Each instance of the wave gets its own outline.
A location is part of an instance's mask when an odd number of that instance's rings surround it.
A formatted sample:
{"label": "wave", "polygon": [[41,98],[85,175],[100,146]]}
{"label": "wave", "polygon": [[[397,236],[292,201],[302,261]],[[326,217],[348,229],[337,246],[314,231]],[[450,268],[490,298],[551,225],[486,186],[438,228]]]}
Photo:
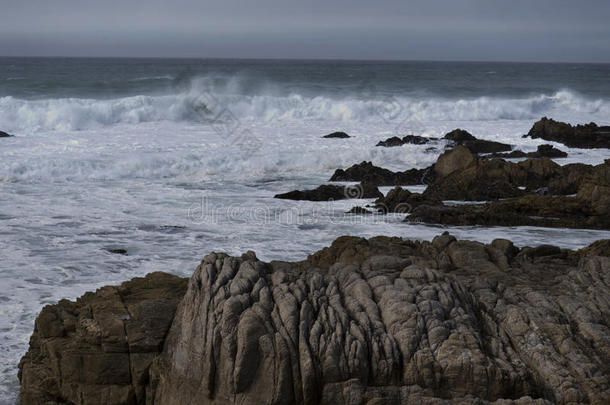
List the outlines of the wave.
{"label": "wave", "polygon": [[290,120],[318,120],[391,121],[397,124],[406,120],[439,121],[451,121],[532,120],[547,114],[563,121],[574,117],[585,120],[606,120],[610,113],[610,100],[589,99],[569,90],[563,90],[550,94],[540,94],[522,98],[482,97],[467,99],[381,95],[369,92],[346,94],[341,96],[329,95],[310,96],[296,93],[282,94],[273,88],[260,87],[246,92],[236,83],[225,83],[221,86],[216,86],[208,80],[193,79],[182,89],[174,94],[142,95],[107,100],[74,98],[35,100],[24,100],[9,96],[0,98],[0,129],[17,133],[60,130],[84,130],[125,123],[133,124],[145,122],[165,121],[202,123],[235,119],[257,121]]}

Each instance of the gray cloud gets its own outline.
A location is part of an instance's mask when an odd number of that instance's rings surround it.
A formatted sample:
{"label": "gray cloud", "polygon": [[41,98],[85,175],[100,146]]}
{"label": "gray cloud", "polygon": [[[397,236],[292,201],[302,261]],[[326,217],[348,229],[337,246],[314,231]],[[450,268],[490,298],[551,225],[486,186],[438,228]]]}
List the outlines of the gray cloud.
{"label": "gray cloud", "polygon": [[373,2],[369,0],[301,1],[283,0],[207,0],[146,1],[34,0],[0,0],[0,55],[143,56],[319,58],[386,59],[575,61],[610,62],[610,3],[606,0],[591,0],[584,2],[561,0],[515,0],[510,2],[493,0],[385,0]]}

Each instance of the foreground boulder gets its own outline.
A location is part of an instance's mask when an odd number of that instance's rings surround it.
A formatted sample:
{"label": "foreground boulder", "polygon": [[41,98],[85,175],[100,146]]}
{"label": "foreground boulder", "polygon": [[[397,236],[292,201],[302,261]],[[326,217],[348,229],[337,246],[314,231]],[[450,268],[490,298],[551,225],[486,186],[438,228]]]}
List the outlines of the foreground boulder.
{"label": "foreground boulder", "polygon": [[[601,241],[577,252],[547,245],[519,248],[500,238],[489,244],[458,240],[446,233],[428,243],[379,236],[368,240],[344,236],[302,262],[262,262],[251,252],[237,258],[214,252],[206,257],[189,280],[187,290],[176,311],[162,351],[142,374],[121,369],[121,356],[133,356],[136,351],[121,351],[131,341],[128,324],[136,316],[112,306],[113,299],[101,294],[117,290],[110,286],[79,299],[82,313],[74,320],[67,314],[74,310],[63,302],[45,309],[39,317],[29,352],[22,363],[22,404],[62,403],[83,404],[333,404],[537,404],[608,403],[610,399],[610,283],[610,258],[595,254],[609,241]],[[34,359],[37,364],[49,364],[43,379],[26,377],[26,365]],[[127,306],[146,301],[149,295],[125,295]],[[86,336],[106,345],[107,350],[93,350]],[[143,314],[150,318],[147,327],[156,326],[154,306]],[[84,305],[96,297],[107,303],[105,307]],[[57,390],[53,380],[65,385],[65,391]],[[116,365],[101,373],[102,364]],[[86,384],[77,397],[70,393]],[[78,369],[64,368],[71,363]],[[38,349],[42,337],[44,350]]]}
{"label": "foreground boulder", "polygon": [[560,122],[544,117],[535,123],[526,136],[535,139],[542,139],[561,143],[569,147],[578,148],[610,148],[610,126],[598,126],[594,123],[573,126],[567,123]]}
{"label": "foreground boulder", "polygon": [[76,301],[61,300],[58,304],[45,306],[37,318],[28,351],[19,364],[19,378],[21,382],[20,404],[25,405],[62,404],[144,404],[149,386],[149,367],[152,361],[161,351],[176,309],[186,290],[188,280],[164,273],[152,273],[143,278],[135,278],[116,287],[104,287],[93,293],[87,293]]}
{"label": "foreground boulder", "polygon": [[359,164],[354,165],[347,169],[337,169],[329,181],[358,181],[379,186],[399,186],[428,184],[434,180],[434,175],[433,166],[422,169],[411,169],[400,172],[396,172],[383,168],[375,166],[370,162],[363,161]]}
{"label": "foreground boulder", "polygon": [[328,185],[322,185],[315,189],[311,190],[296,190],[281,194],[275,195],[274,198],[296,200],[323,201],[339,200],[346,199],[377,198],[383,196],[383,195],[376,186],[369,183],[363,183],[350,186]]}
{"label": "foreground boulder", "polygon": [[343,132],[333,132],[322,137],[325,138],[338,138],[340,139],[351,138],[347,133]]}

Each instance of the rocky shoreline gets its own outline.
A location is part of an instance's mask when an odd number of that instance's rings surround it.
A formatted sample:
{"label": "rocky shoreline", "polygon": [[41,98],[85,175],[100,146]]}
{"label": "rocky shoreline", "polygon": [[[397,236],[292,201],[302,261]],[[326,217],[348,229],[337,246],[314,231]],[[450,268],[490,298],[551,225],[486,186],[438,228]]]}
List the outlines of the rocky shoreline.
{"label": "rocky shoreline", "polygon": [[602,240],[576,252],[552,246],[516,247],[509,240],[498,239],[489,244],[459,240],[446,233],[427,243],[388,237],[369,238],[342,237],[300,262],[261,262],[252,251],[237,258],[214,252],[206,256],[189,280],[158,272],[112,287],[104,287],[73,302],[64,300],[44,308],[38,317],[29,350],[20,363],[21,404],[257,404],[266,403],[325,404],[435,404],[464,403],[529,404],[608,403],[610,399],[610,240]]}

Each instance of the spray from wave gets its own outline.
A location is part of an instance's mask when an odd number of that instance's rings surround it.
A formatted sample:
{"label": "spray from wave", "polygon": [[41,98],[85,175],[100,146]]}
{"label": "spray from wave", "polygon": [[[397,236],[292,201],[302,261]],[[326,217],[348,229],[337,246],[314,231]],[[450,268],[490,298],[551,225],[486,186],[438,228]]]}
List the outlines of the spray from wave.
{"label": "spray from wave", "polygon": [[570,90],[563,90],[550,94],[540,94],[522,98],[482,97],[453,99],[429,96],[376,94],[365,88],[356,88],[342,94],[323,94],[317,95],[283,91],[273,84],[249,84],[247,78],[237,77],[227,80],[219,80],[213,77],[200,77],[177,81],[169,93],[156,95],[139,95],[113,99],[63,98],[36,100],[24,100],[9,96],[0,98],[0,127],[6,130],[23,133],[42,131],[92,129],[124,123],[131,124],[162,121],[181,122],[208,122],[220,119],[227,119],[228,112],[241,120],[260,121],[287,120],[351,120],[364,122],[390,118],[398,122],[415,117],[420,120],[453,121],[527,120],[549,115],[562,119],[566,117],[581,117],[585,120],[598,118],[604,121],[610,114],[610,100],[588,99]]}

